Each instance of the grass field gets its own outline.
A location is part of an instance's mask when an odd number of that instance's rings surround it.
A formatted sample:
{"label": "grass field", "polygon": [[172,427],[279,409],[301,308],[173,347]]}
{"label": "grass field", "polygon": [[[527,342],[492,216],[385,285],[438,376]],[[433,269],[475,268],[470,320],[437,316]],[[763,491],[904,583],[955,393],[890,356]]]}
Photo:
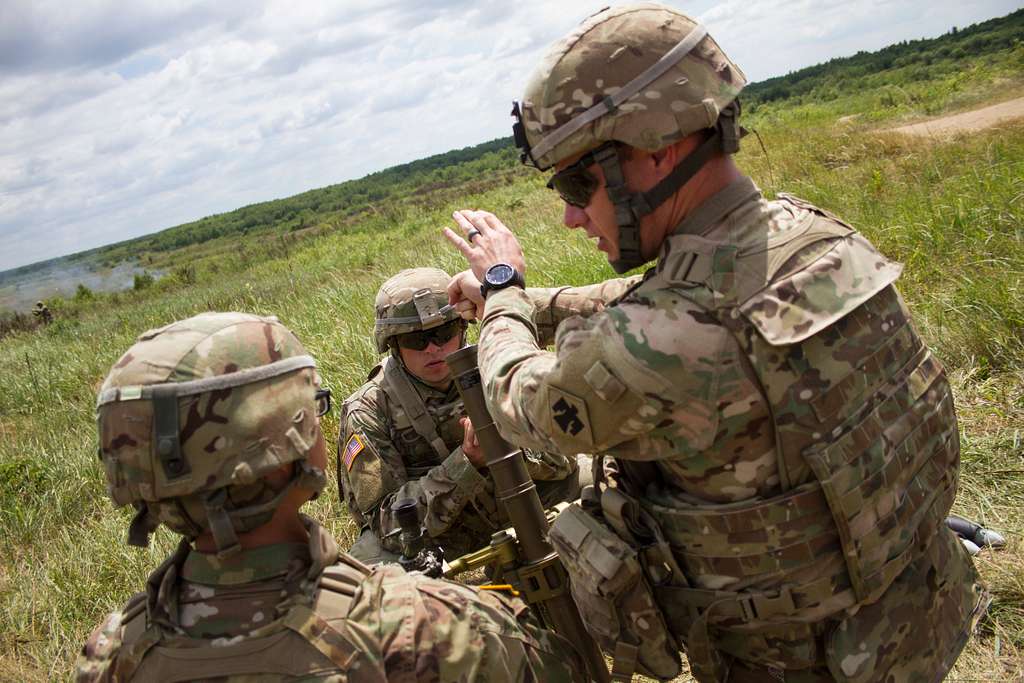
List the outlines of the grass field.
{"label": "grass field", "polygon": [[[424,208],[395,208],[352,225],[318,230],[304,239],[247,246],[243,254],[212,244],[200,269],[145,290],[67,303],[51,326],[6,336],[0,351],[0,680],[35,681],[68,679],[79,646],[94,623],[125,600],[172,547],[172,535],[160,530],[148,551],[124,544],[130,514],[112,509],[95,455],[94,396],[108,368],[141,331],[206,310],[238,310],[279,316],[308,346],[337,397],[358,386],[376,358],[371,338],[373,294],[382,280],[404,266],[436,265],[454,272],[461,264],[439,234],[455,208],[486,208],[500,215],[521,237],[526,249],[531,284],[581,284],[609,277],[610,269],[582,236],[560,228],[560,207],[539,176],[518,176],[494,189]],[[761,106],[748,123],[758,130],[770,155],[767,159],[751,136],[738,160],[768,193],[786,190],[840,214],[906,267],[900,285],[923,335],[946,364],[952,378],[961,419],[963,464],[956,510],[1006,534],[1010,545],[1000,552],[985,551],[976,561],[994,596],[992,608],[949,680],[1004,681],[1024,678],[1024,280],[1024,122],[945,141],[907,138],[883,131],[895,124],[1024,93],[1020,55],[1010,54],[1004,63],[978,65],[948,78],[902,88],[905,98],[887,87],[817,104]],[[309,510],[346,544],[354,533],[332,486]],[[324,429],[333,448],[337,415],[328,417]]]}

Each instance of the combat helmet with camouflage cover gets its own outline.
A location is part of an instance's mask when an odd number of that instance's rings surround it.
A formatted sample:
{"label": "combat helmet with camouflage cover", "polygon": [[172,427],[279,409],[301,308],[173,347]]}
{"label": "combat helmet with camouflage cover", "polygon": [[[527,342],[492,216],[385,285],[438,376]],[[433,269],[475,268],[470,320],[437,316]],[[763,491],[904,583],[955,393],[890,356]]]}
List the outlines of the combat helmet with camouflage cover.
{"label": "combat helmet with camouflage cover", "polygon": [[434,328],[460,317],[454,306],[449,304],[447,288],[451,278],[445,271],[437,268],[420,267],[401,271],[384,282],[379,289],[375,301],[375,318],[374,337],[378,352],[383,353],[387,351],[391,339],[401,334]]}
{"label": "combat helmet with camouflage cover", "polygon": [[[132,504],[138,509],[129,533],[130,544],[146,546],[149,534],[161,523],[190,539],[210,530],[221,556],[238,549],[237,535],[266,523],[287,492],[296,485],[317,492],[324,486],[324,473],[306,461],[319,438],[318,401],[324,400],[314,362],[294,335],[275,318],[239,313],[206,313],[147,332],[115,363],[101,388],[97,403],[101,461],[105,466],[109,494],[117,506]],[[296,463],[290,483],[277,490],[263,477],[289,463]]]}
{"label": "combat helmet with camouflage cover", "polygon": [[[676,10],[659,4],[646,3],[614,7],[594,14],[550,48],[528,82],[522,102],[513,104],[514,134],[523,162],[544,171],[561,161],[586,152],[593,154],[588,163],[600,163],[604,171],[609,197],[615,205],[620,231],[620,259],[612,265],[621,273],[644,262],[639,253],[639,221],[677,191],[716,152],[734,153],[739,149],[738,95],[746,83],[745,74],[729,59],[701,24]],[[616,143],[651,152],[659,150],[700,130],[709,130],[708,139],[684,160],[659,185],[645,193],[634,193],[625,187]]]}

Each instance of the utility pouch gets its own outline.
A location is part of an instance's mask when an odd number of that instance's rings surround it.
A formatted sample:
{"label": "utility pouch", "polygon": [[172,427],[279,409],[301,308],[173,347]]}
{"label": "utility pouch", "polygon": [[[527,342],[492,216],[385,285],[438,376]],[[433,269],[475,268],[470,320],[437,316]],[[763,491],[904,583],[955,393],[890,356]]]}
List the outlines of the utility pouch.
{"label": "utility pouch", "polygon": [[860,607],[856,612],[841,619],[829,635],[826,644],[826,662],[835,680],[841,683],[867,683],[884,680],[942,680],[954,663],[989,603],[989,596],[983,588],[972,562],[956,536],[942,527],[927,550],[900,575],[878,601]]}
{"label": "utility pouch", "polygon": [[681,666],[678,644],[668,629],[634,549],[600,520],[584,511],[577,502],[564,510],[556,519],[550,531],[549,539],[557,551],[569,575],[572,595],[589,632],[606,652],[616,655],[615,670],[628,680],[634,669],[646,675],[662,679],[670,679],[680,674]]}

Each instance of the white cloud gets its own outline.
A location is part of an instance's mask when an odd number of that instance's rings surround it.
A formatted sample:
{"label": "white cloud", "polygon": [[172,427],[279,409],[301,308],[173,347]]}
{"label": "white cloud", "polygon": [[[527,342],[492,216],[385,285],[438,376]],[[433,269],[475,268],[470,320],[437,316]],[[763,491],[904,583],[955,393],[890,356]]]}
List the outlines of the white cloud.
{"label": "white cloud", "polygon": [[[290,0],[227,0],[220,2],[136,0],[130,3],[107,1],[8,0],[0,4],[0,269],[129,238],[246,204],[335,183],[395,164],[510,134],[509,108],[545,47],[607,1],[591,0],[556,3],[545,0],[448,0],[431,4],[404,0],[353,0],[307,3]],[[875,0],[697,0],[683,8],[707,23],[718,41],[754,81],[834,57],[904,39],[933,35],[1015,9],[1013,0],[906,2]]]}

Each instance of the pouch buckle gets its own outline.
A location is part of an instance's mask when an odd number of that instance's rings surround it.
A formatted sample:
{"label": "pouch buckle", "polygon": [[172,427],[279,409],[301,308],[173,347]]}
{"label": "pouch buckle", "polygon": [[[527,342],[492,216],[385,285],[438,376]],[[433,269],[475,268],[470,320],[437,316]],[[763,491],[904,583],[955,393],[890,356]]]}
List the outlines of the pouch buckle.
{"label": "pouch buckle", "polygon": [[769,620],[782,616],[791,616],[797,609],[790,586],[785,586],[776,594],[758,593],[760,594],[744,595],[739,601],[740,609],[745,621],[749,622],[757,620]]}

